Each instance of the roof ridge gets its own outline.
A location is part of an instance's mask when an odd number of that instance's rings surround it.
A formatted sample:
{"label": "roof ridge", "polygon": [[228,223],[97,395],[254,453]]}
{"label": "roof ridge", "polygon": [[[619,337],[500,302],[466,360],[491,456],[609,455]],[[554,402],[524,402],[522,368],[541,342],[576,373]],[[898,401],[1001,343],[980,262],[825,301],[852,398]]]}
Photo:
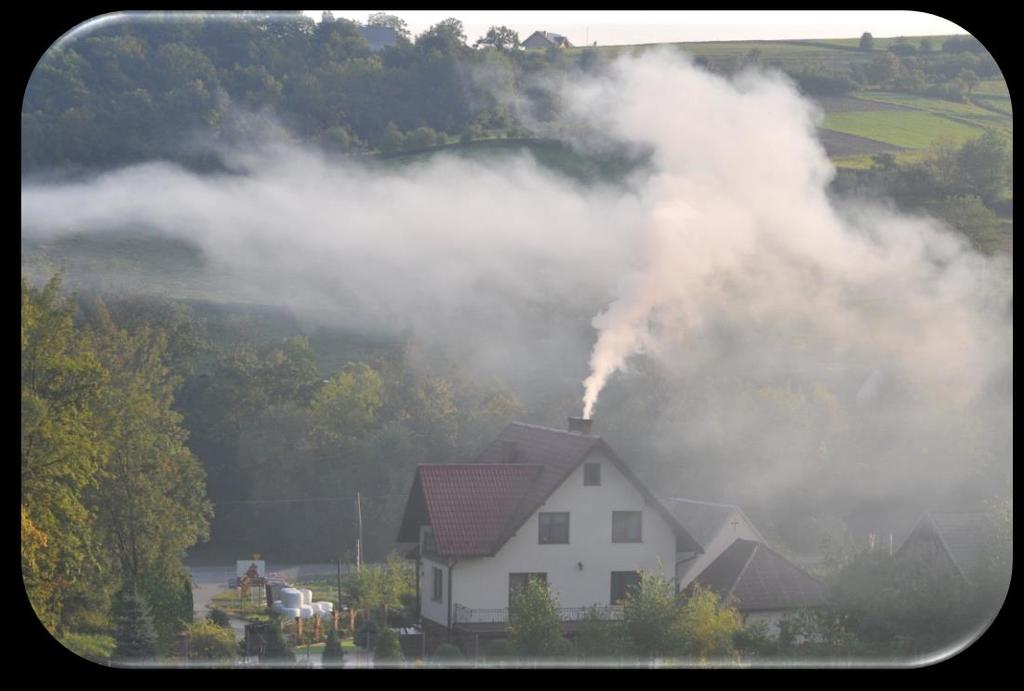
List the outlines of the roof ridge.
{"label": "roof ridge", "polygon": [[550,427],[536,424],[516,421],[512,421],[506,426],[506,430],[513,425],[518,426],[555,432],[582,437],[601,438],[600,435],[589,434],[585,434],[577,432],[572,432],[566,429]]}
{"label": "roof ridge", "polygon": [[729,508],[740,509],[740,505],[734,504],[717,502],[713,502],[682,497],[668,497],[669,500],[674,501],[687,502],[705,505]]}
{"label": "roof ridge", "polygon": [[742,568],[739,571],[735,579],[726,594],[722,599],[723,600],[732,595],[737,586],[742,580],[742,579],[753,560],[758,548],[762,544],[758,542],[746,540],[742,538],[737,538],[733,544],[740,542],[752,542],[754,546]]}

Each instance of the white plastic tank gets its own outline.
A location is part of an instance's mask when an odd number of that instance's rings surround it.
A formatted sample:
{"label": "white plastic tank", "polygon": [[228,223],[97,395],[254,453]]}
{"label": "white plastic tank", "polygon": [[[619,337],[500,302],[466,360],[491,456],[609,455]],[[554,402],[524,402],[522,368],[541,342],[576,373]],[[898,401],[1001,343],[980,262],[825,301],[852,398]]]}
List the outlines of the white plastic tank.
{"label": "white plastic tank", "polygon": [[312,605],[312,591],[309,589],[303,589],[300,591],[302,594],[302,605]]}
{"label": "white plastic tank", "polygon": [[283,607],[280,612],[282,616],[292,619],[296,618],[301,616],[301,608],[293,608]]}
{"label": "white plastic tank", "polygon": [[301,613],[301,617],[304,619],[308,619],[312,617],[314,613],[313,607],[310,605],[302,605],[300,609]]}

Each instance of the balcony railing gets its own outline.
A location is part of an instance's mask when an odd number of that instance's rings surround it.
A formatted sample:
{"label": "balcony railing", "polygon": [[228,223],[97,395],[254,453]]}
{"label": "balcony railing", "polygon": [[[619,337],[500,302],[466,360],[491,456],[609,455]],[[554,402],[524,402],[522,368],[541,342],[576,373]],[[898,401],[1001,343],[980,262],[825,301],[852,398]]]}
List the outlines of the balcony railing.
{"label": "balcony railing", "polygon": [[[477,608],[471,608],[455,603],[453,607],[453,624],[503,624],[508,622],[509,616],[508,608],[485,609]],[[601,620],[615,621],[623,619],[623,610],[622,606],[604,605],[587,607],[557,608],[558,619],[563,622],[578,622],[586,618],[588,611],[593,611],[597,618]]]}

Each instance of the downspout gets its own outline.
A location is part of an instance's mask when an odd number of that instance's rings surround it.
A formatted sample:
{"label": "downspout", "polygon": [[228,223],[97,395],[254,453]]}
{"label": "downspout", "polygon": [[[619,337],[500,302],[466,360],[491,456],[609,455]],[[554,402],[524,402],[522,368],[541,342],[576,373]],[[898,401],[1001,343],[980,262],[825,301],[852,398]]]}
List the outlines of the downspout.
{"label": "downspout", "polygon": [[458,562],[457,560],[453,560],[449,566],[448,581],[448,615],[447,619],[448,627],[448,639],[450,642],[453,630],[452,613],[452,574],[454,567]]}

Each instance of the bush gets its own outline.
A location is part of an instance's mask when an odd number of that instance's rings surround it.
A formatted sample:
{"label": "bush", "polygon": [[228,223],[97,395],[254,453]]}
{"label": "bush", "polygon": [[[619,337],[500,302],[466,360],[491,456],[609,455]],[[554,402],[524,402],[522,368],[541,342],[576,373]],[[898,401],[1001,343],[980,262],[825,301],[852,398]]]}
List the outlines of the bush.
{"label": "bush", "polygon": [[512,647],[508,640],[495,640],[489,644],[486,650],[486,658],[495,660],[504,659],[509,659],[512,655]]}
{"label": "bush", "polygon": [[261,658],[261,662],[295,662],[295,655],[293,647],[287,641],[281,628],[281,622],[280,617],[272,617],[267,627],[269,633],[267,645]]}
{"label": "bush", "polygon": [[186,631],[189,637],[189,655],[190,659],[209,660],[233,660],[237,654],[236,642],[233,630],[219,625],[210,620],[204,620],[187,626]]}
{"label": "bush", "polygon": [[625,633],[620,623],[601,619],[595,608],[590,608],[577,628],[575,643],[575,650],[580,657],[597,660],[605,660],[619,656],[624,652],[623,640]]}
{"label": "bush", "polygon": [[450,643],[444,643],[435,650],[431,658],[436,661],[451,661],[463,659],[463,653],[459,647]]}
{"label": "bush", "polygon": [[59,640],[66,648],[83,658],[99,662],[104,662],[110,659],[116,647],[116,642],[114,638],[107,635],[76,633],[68,633]]}
{"label": "bush", "polygon": [[363,622],[357,626],[353,638],[355,645],[363,648],[367,648],[369,643],[374,643],[379,632],[379,628],[375,621],[370,620]]}
{"label": "bush", "polygon": [[212,608],[207,616],[207,620],[219,626],[223,627],[230,628],[230,619],[227,613],[220,609],[216,608]]}
{"label": "bush", "polygon": [[380,632],[376,639],[373,651],[375,662],[390,662],[401,661],[403,658],[400,647],[400,643],[398,635],[394,629],[388,628],[384,628]]}
{"label": "bush", "polygon": [[561,638],[554,643],[551,649],[551,656],[557,659],[562,660],[571,659],[575,657],[575,649],[571,641],[565,638]]}

